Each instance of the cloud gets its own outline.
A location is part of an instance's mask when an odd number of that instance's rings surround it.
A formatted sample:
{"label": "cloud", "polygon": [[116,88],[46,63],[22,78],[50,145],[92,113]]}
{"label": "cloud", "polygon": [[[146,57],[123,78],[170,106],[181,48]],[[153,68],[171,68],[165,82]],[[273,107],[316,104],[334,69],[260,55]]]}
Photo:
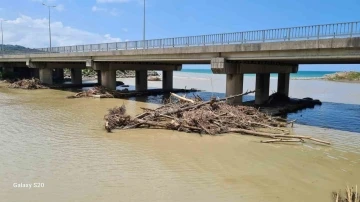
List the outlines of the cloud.
{"label": "cloud", "polygon": [[131,0],[96,0],[97,3],[126,3],[130,1]]}
{"label": "cloud", "polygon": [[[19,15],[21,16],[13,20],[9,20],[4,22],[3,26],[4,30],[4,43],[6,44],[21,45],[26,47],[37,48],[47,47],[49,44],[48,36],[49,38],[48,25],[48,19],[45,18],[37,19],[24,15]],[[56,21],[51,23],[52,39],[52,43],[53,47],[58,46],[79,45],[86,44],[107,43],[112,42],[119,42],[122,40],[120,38],[111,36],[109,33],[104,35],[66,26],[60,21]]]}
{"label": "cloud", "polygon": [[55,9],[60,12],[64,10],[65,8],[63,4],[60,4],[56,6]]}
{"label": "cloud", "polygon": [[94,12],[106,12],[107,10],[108,9],[97,7],[98,6],[93,6],[91,10]]}
{"label": "cloud", "polygon": [[106,9],[108,8],[97,7],[99,6],[94,6],[90,9],[94,12],[104,12],[110,14],[112,16],[118,16],[119,14],[118,10],[115,8],[114,8],[110,10]]}
{"label": "cloud", "polygon": [[118,13],[117,9],[113,9],[110,11],[110,15],[114,16],[118,16],[119,13]]}

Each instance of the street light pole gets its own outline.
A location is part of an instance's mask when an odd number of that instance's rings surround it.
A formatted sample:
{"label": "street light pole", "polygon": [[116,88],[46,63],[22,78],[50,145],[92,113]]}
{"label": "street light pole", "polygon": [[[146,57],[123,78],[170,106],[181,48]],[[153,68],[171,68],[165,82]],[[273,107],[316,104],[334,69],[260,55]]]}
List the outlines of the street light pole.
{"label": "street light pole", "polygon": [[1,20],[1,26],[2,40],[2,46],[1,47],[2,55],[4,55],[4,49],[3,36],[3,20]]}
{"label": "street light pole", "polygon": [[3,34],[4,36],[3,31],[3,22],[6,22],[6,20],[1,20],[1,36],[2,34],[1,39],[2,42],[1,45],[2,43],[1,48],[2,55],[4,55],[4,41],[3,37],[4,39]]}
{"label": "street light pole", "polygon": [[145,24],[146,17],[145,13],[146,15],[145,11],[146,13],[145,2],[147,0],[144,0],[144,14],[143,18],[144,16],[143,23],[143,36],[144,50],[145,48],[145,39],[146,41],[145,34],[145,27],[146,29]]}
{"label": "street light pole", "polygon": [[48,5],[44,3],[41,4],[47,7],[48,7],[49,17],[49,39],[50,47],[49,52],[51,52],[52,45],[51,44],[51,23],[50,25],[51,21],[51,8],[55,8],[57,6]]}

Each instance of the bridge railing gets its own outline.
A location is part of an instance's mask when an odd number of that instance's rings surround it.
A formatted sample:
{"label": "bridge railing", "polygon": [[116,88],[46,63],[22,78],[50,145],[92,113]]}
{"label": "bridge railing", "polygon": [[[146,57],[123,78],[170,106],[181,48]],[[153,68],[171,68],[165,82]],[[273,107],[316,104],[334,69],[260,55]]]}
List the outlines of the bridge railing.
{"label": "bridge railing", "polygon": [[315,40],[331,38],[350,38],[356,36],[360,36],[360,22],[351,22],[319,25],[303,26],[299,27],[283,28],[263,30],[228,33],[195,36],[168,38],[136,41],[132,41],[108,43],[83,45],[66,46],[49,48],[40,48],[38,53],[48,52],[55,53],[87,52],[109,51],[118,50],[128,50],[145,49],[166,48],[196,46],[223,45],[230,44],[260,43],[267,42],[286,41],[309,40]]}

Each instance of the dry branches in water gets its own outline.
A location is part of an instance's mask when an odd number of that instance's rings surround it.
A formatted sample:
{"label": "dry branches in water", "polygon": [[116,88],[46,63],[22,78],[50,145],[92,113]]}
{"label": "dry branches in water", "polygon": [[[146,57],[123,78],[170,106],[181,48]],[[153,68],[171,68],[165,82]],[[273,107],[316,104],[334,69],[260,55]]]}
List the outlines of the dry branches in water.
{"label": "dry branches in water", "polygon": [[140,114],[133,118],[127,115],[124,105],[120,107],[109,110],[109,114],[105,116],[105,129],[109,132],[115,129],[150,128],[158,128],[170,130],[174,130],[191,133],[214,135],[219,135],[229,133],[236,133],[244,135],[249,135],[269,138],[272,140],[264,141],[264,143],[283,142],[304,142],[304,140],[309,140],[324,144],[331,144],[325,141],[316,139],[308,136],[302,136],[288,135],[289,131],[286,127],[287,123],[271,117],[253,107],[247,106],[235,106],[227,104],[226,100],[252,93],[255,91],[250,91],[243,94],[233,96],[221,99],[213,99],[204,102],[199,99],[193,100],[174,94],[171,95],[180,101],[168,103],[156,109],[151,109],[143,108],[144,113]]}

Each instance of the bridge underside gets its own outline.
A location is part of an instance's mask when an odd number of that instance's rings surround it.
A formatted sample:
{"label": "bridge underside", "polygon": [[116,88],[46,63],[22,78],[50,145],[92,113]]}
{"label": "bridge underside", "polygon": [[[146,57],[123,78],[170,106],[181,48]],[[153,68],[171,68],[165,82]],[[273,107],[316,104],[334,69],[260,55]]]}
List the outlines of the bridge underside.
{"label": "bridge underside", "polygon": [[[244,74],[251,73],[256,75],[256,87],[255,104],[263,104],[268,99],[269,89],[270,73],[278,73],[278,91],[288,95],[289,87],[290,73],[297,73],[299,64],[360,64],[360,37],[351,38],[333,38],[314,40],[292,41],[246,44],[235,44],[172,48],[163,48],[139,50],[125,50],[97,52],[50,53],[19,55],[6,55],[0,57],[0,64],[7,72],[16,69],[27,68],[32,75],[39,75],[42,82],[52,84],[54,72],[61,78],[63,68],[70,68],[73,83],[81,83],[81,69],[89,68],[98,71],[98,79],[101,85],[114,90],[116,86],[116,70],[136,70],[136,89],[140,91],[147,89],[147,70],[154,70],[162,71],[164,89],[173,89],[173,71],[180,71],[183,64],[210,64],[213,74],[226,74],[226,96],[242,94]],[[237,98],[230,101],[232,103],[242,103],[242,98]]]}

